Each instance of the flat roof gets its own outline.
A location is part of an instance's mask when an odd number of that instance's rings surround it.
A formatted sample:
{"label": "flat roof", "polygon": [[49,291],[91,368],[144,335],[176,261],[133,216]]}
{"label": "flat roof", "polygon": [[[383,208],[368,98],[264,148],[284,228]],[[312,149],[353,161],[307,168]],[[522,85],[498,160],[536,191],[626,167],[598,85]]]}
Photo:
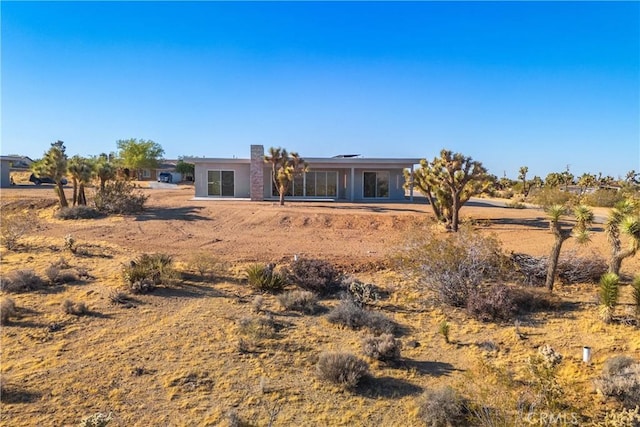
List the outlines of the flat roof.
{"label": "flat roof", "polygon": [[[357,158],[303,158],[309,166],[318,165],[326,166],[331,165],[341,167],[352,166],[368,166],[373,165],[396,166],[408,166],[420,163],[420,158],[365,158],[359,157]],[[235,164],[249,164],[251,160],[243,158],[188,158],[187,161],[194,163],[212,163]]]}

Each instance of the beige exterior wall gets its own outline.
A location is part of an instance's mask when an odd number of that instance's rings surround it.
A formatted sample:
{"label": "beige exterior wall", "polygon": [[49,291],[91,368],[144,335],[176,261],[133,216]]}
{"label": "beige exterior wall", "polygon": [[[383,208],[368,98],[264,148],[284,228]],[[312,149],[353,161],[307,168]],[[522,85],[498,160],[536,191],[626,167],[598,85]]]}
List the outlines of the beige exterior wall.
{"label": "beige exterior wall", "polygon": [[234,171],[234,197],[239,198],[250,198],[250,167],[249,163],[237,164],[239,163],[217,163],[213,162],[207,163],[198,163],[195,172],[194,180],[196,192],[195,197],[210,197],[207,193],[208,189],[208,170]]}

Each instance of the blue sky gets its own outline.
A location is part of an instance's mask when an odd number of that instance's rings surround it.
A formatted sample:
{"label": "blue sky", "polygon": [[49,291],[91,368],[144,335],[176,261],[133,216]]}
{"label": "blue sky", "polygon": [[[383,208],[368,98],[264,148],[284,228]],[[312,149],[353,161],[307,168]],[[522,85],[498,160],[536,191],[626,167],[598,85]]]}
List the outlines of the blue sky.
{"label": "blue sky", "polygon": [[494,175],[516,178],[519,166],[528,165],[531,176],[564,170],[568,164],[575,175],[600,172],[617,177],[632,169],[640,170],[640,2],[469,2],[341,2],[235,3],[213,2],[1,2],[1,128],[1,153],[41,157],[53,140],[64,140],[69,154],[91,155],[115,151],[117,139],[147,138],[162,144],[167,158],[189,155],[212,157],[248,157],[250,143],[285,147],[309,158],[356,152],[367,157],[434,157],[443,147],[480,160]]}

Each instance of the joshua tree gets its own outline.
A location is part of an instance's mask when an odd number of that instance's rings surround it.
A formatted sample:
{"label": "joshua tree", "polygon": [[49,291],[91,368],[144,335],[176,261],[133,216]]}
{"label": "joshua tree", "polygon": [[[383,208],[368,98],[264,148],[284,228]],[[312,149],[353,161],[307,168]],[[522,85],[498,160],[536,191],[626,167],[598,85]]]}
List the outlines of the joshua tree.
{"label": "joshua tree", "polygon": [[568,213],[567,208],[563,205],[553,205],[547,209],[547,214],[550,220],[550,228],[555,238],[549,257],[548,262],[546,281],[545,286],[552,293],[559,258],[562,245],[569,238],[573,236],[580,243],[587,243],[589,240],[588,228],[591,224],[593,220],[593,213],[587,206],[579,206],[574,209],[575,223],[574,227],[570,228],[564,228],[561,222],[562,217]]}
{"label": "joshua tree", "polygon": [[527,186],[527,181],[526,177],[528,172],[528,168],[527,166],[523,166],[519,168],[519,174],[518,179],[522,181],[522,192],[525,198],[528,195],[529,189]]}
{"label": "joshua tree", "polygon": [[[622,262],[625,258],[630,257],[635,255],[640,247],[640,215],[638,212],[638,207],[632,200],[628,199],[617,204],[611,211],[606,224],[606,233],[611,246],[611,258],[609,264],[609,272],[619,275]],[[622,235],[628,236],[629,243],[625,250],[622,246]]]}
{"label": "joshua tree", "polygon": [[307,166],[304,160],[295,152],[288,153],[286,149],[270,147],[269,154],[264,157],[265,163],[271,164],[272,172],[272,181],[278,190],[280,205],[284,205],[285,196],[291,183],[296,176],[306,172]]}
{"label": "joshua tree", "polygon": [[594,174],[584,173],[584,174],[580,176],[577,183],[580,188],[581,194],[583,194],[588,188],[593,187],[595,186],[597,182],[597,178]]}
{"label": "joshua tree", "polygon": [[405,169],[405,186],[412,185],[428,198],[437,219],[449,225],[452,231],[457,232],[459,223],[459,209],[474,195],[479,194],[486,190],[490,183],[490,177],[481,162],[474,161],[469,157],[443,149],[439,156],[430,163],[424,159],[420,162],[421,167],[414,172],[413,177]]}
{"label": "joshua tree", "polygon": [[90,182],[93,175],[93,165],[89,160],[76,155],[68,161],[68,171],[72,178],[73,186],[73,205],[86,205],[85,185]]}
{"label": "joshua tree", "polygon": [[66,149],[63,141],[57,141],[51,144],[51,148],[44,154],[43,158],[31,165],[34,173],[40,176],[49,177],[55,181],[55,190],[58,197],[60,207],[67,207],[68,203],[64,191],[62,180],[67,170],[67,157],[65,153]]}
{"label": "joshua tree", "polygon": [[600,318],[606,323],[610,323],[613,318],[613,312],[619,296],[619,276],[610,272],[603,275],[600,280]]}
{"label": "joshua tree", "polygon": [[110,162],[108,157],[102,155],[95,160],[95,173],[99,180],[99,185],[100,191],[104,191],[106,182],[109,180],[115,179],[117,174],[117,169],[114,163]]}

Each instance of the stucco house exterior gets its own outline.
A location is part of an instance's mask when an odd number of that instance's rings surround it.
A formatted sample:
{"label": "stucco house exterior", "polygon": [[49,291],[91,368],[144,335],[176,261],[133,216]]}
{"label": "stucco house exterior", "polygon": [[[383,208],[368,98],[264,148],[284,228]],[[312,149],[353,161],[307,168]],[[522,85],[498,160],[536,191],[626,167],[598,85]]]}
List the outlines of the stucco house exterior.
{"label": "stucco house exterior", "polygon": [[0,156],[0,187],[2,188],[11,187],[10,171],[13,167],[13,163],[18,163],[24,161],[24,157],[20,156],[6,156],[2,155],[4,156]]}
{"label": "stucco house exterior", "polygon": [[[309,158],[303,156],[308,166],[308,171],[294,180],[287,195],[287,200],[325,200],[365,202],[374,201],[404,201],[408,198],[405,193],[403,169],[408,169],[413,172],[414,166],[421,160],[416,158],[366,158],[351,156],[341,156],[329,158]],[[244,198],[256,201],[278,199],[278,193],[272,181],[270,166],[264,162],[264,147],[260,145],[252,145],[250,158],[191,158],[187,160],[195,165],[194,181],[196,197],[223,198]]]}

